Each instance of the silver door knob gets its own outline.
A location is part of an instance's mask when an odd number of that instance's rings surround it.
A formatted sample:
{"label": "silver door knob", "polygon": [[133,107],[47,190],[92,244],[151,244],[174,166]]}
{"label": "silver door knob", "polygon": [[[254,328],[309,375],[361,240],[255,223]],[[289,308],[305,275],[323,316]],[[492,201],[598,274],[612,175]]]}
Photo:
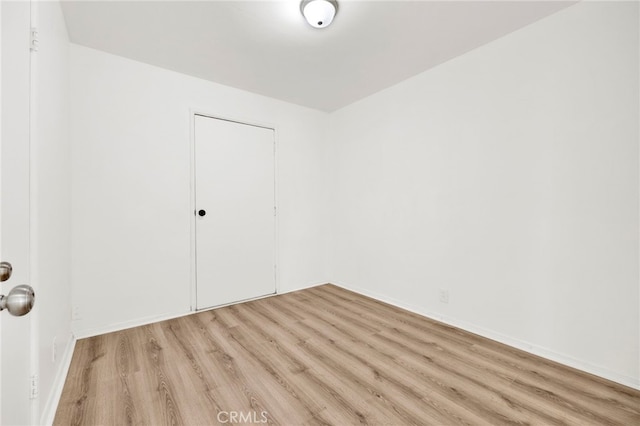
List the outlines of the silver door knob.
{"label": "silver door knob", "polygon": [[35,294],[33,288],[27,285],[18,285],[11,290],[7,295],[0,295],[0,311],[7,309],[10,314],[14,316],[23,316],[31,311],[35,301]]}
{"label": "silver door knob", "polygon": [[12,265],[8,262],[3,262],[0,262],[0,282],[3,282],[7,280],[11,277],[12,273]]}

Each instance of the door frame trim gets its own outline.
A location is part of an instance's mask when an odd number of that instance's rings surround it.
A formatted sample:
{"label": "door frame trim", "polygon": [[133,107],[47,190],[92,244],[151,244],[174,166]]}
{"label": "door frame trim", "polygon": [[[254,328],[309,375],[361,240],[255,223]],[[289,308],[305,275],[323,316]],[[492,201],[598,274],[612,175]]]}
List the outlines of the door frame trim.
{"label": "door frame trim", "polygon": [[[39,155],[38,146],[39,138],[37,125],[39,120],[38,107],[40,98],[39,93],[38,75],[39,69],[38,51],[29,46],[29,72],[30,76],[29,93],[29,257],[28,261],[29,271],[28,282],[37,292],[40,284],[38,267],[39,261],[38,255],[39,251],[38,231],[39,215],[39,198],[38,171],[37,167]],[[29,315],[30,327],[30,378],[36,381],[39,394],[40,361],[39,357],[40,341],[39,315],[40,309],[33,309]],[[30,415],[32,423],[40,422],[41,411],[40,400],[40,394],[30,398]],[[39,26],[38,0],[30,0],[30,31]]]}
{"label": "door frame trim", "polygon": [[197,292],[196,237],[196,192],[195,153],[195,117],[199,116],[273,130],[273,141],[274,189],[274,206],[275,210],[274,223],[274,257],[273,261],[274,273],[275,295],[280,294],[279,263],[279,210],[278,147],[278,130],[275,124],[263,122],[257,120],[240,118],[218,113],[205,108],[190,107],[189,112],[189,126],[190,192],[190,202],[189,206],[190,226],[190,312],[197,312]]}

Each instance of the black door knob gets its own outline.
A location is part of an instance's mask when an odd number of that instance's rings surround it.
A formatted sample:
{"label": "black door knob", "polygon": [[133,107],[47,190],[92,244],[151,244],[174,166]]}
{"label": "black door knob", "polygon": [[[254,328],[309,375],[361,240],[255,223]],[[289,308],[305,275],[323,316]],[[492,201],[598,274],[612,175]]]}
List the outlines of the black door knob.
{"label": "black door knob", "polygon": [[206,215],[206,211],[204,210],[199,210],[198,213],[199,217],[200,215],[201,217]]}

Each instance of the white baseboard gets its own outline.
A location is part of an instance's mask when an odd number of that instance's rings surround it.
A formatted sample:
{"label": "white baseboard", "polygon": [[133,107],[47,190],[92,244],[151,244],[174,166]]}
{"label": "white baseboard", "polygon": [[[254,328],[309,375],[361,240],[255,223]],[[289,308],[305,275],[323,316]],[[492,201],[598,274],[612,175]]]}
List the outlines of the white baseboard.
{"label": "white baseboard", "polygon": [[330,282],[324,281],[323,282],[313,283],[309,283],[305,285],[302,286],[289,289],[280,291],[279,294],[283,294],[290,293],[307,289],[327,284]]}
{"label": "white baseboard", "polygon": [[81,339],[95,336],[118,331],[149,324],[181,317],[194,313],[196,311],[188,311],[186,312],[177,312],[151,316],[147,317],[133,319],[102,326],[79,329],[73,329],[77,339]]}
{"label": "white baseboard", "polygon": [[[592,364],[586,361],[562,354],[541,346],[537,345],[488,329],[463,321],[426,310],[422,307],[410,304],[376,292],[334,281],[332,284],[381,301],[415,313],[499,342],[585,372],[640,390],[640,379],[618,373],[603,367]],[[109,325],[81,330],[74,330],[77,339],[85,338],[180,317],[195,313],[190,311],[189,312],[173,313],[130,320]],[[323,284],[311,284],[307,286],[293,289],[281,290],[279,294],[284,294]],[[270,297],[274,295],[263,296]]]}
{"label": "white baseboard", "polygon": [[177,312],[158,315],[141,318],[138,318],[102,326],[79,329],[72,327],[76,339],[81,339],[118,331],[149,324],[181,317],[195,313],[226,306],[267,297],[271,297],[278,294],[283,294],[308,288],[314,287],[319,285],[326,284],[326,282],[313,284],[286,290],[280,289],[275,293],[246,300],[199,310],[183,312]]}
{"label": "white baseboard", "polygon": [[606,379],[636,389],[640,390],[640,379],[618,373],[597,365],[592,364],[586,361],[562,354],[547,348],[524,341],[510,336],[463,321],[438,314],[379,293],[337,282],[331,282],[337,286],[361,294],[423,316],[461,329],[547,359]]}
{"label": "white baseboard", "polygon": [[71,363],[76,341],[75,336],[71,335],[64,352],[58,370],[54,379],[53,385],[44,407],[41,413],[40,420],[40,425],[51,425],[53,424],[56,412],[62,393]]}

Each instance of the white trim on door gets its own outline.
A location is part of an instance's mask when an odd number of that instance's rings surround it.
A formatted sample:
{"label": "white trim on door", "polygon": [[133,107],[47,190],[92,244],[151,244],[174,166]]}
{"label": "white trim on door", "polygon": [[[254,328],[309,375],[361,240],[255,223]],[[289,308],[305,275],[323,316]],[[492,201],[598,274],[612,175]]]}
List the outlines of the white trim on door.
{"label": "white trim on door", "polygon": [[[29,92],[29,264],[29,277],[28,282],[38,295],[39,282],[38,265],[38,255],[39,251],[38,238],[39,209],[38,204],[39,195],[38,180],[38,131],[37,133],[39,95],[38,76],[38,50],[30,45],[29,68],[30,77]],[[40,411],[39,378],[40,374],[39,351],[40,344],[39,325],[39,310],[35,304],[36,308],[29,313],[30,329],[30,376],[36,387],[36,395],[30,397],[30,412],[31,422],[35,424],[40,421]],[[30,31],[38,28],[38,1],[31,0],[30,5]]]}

